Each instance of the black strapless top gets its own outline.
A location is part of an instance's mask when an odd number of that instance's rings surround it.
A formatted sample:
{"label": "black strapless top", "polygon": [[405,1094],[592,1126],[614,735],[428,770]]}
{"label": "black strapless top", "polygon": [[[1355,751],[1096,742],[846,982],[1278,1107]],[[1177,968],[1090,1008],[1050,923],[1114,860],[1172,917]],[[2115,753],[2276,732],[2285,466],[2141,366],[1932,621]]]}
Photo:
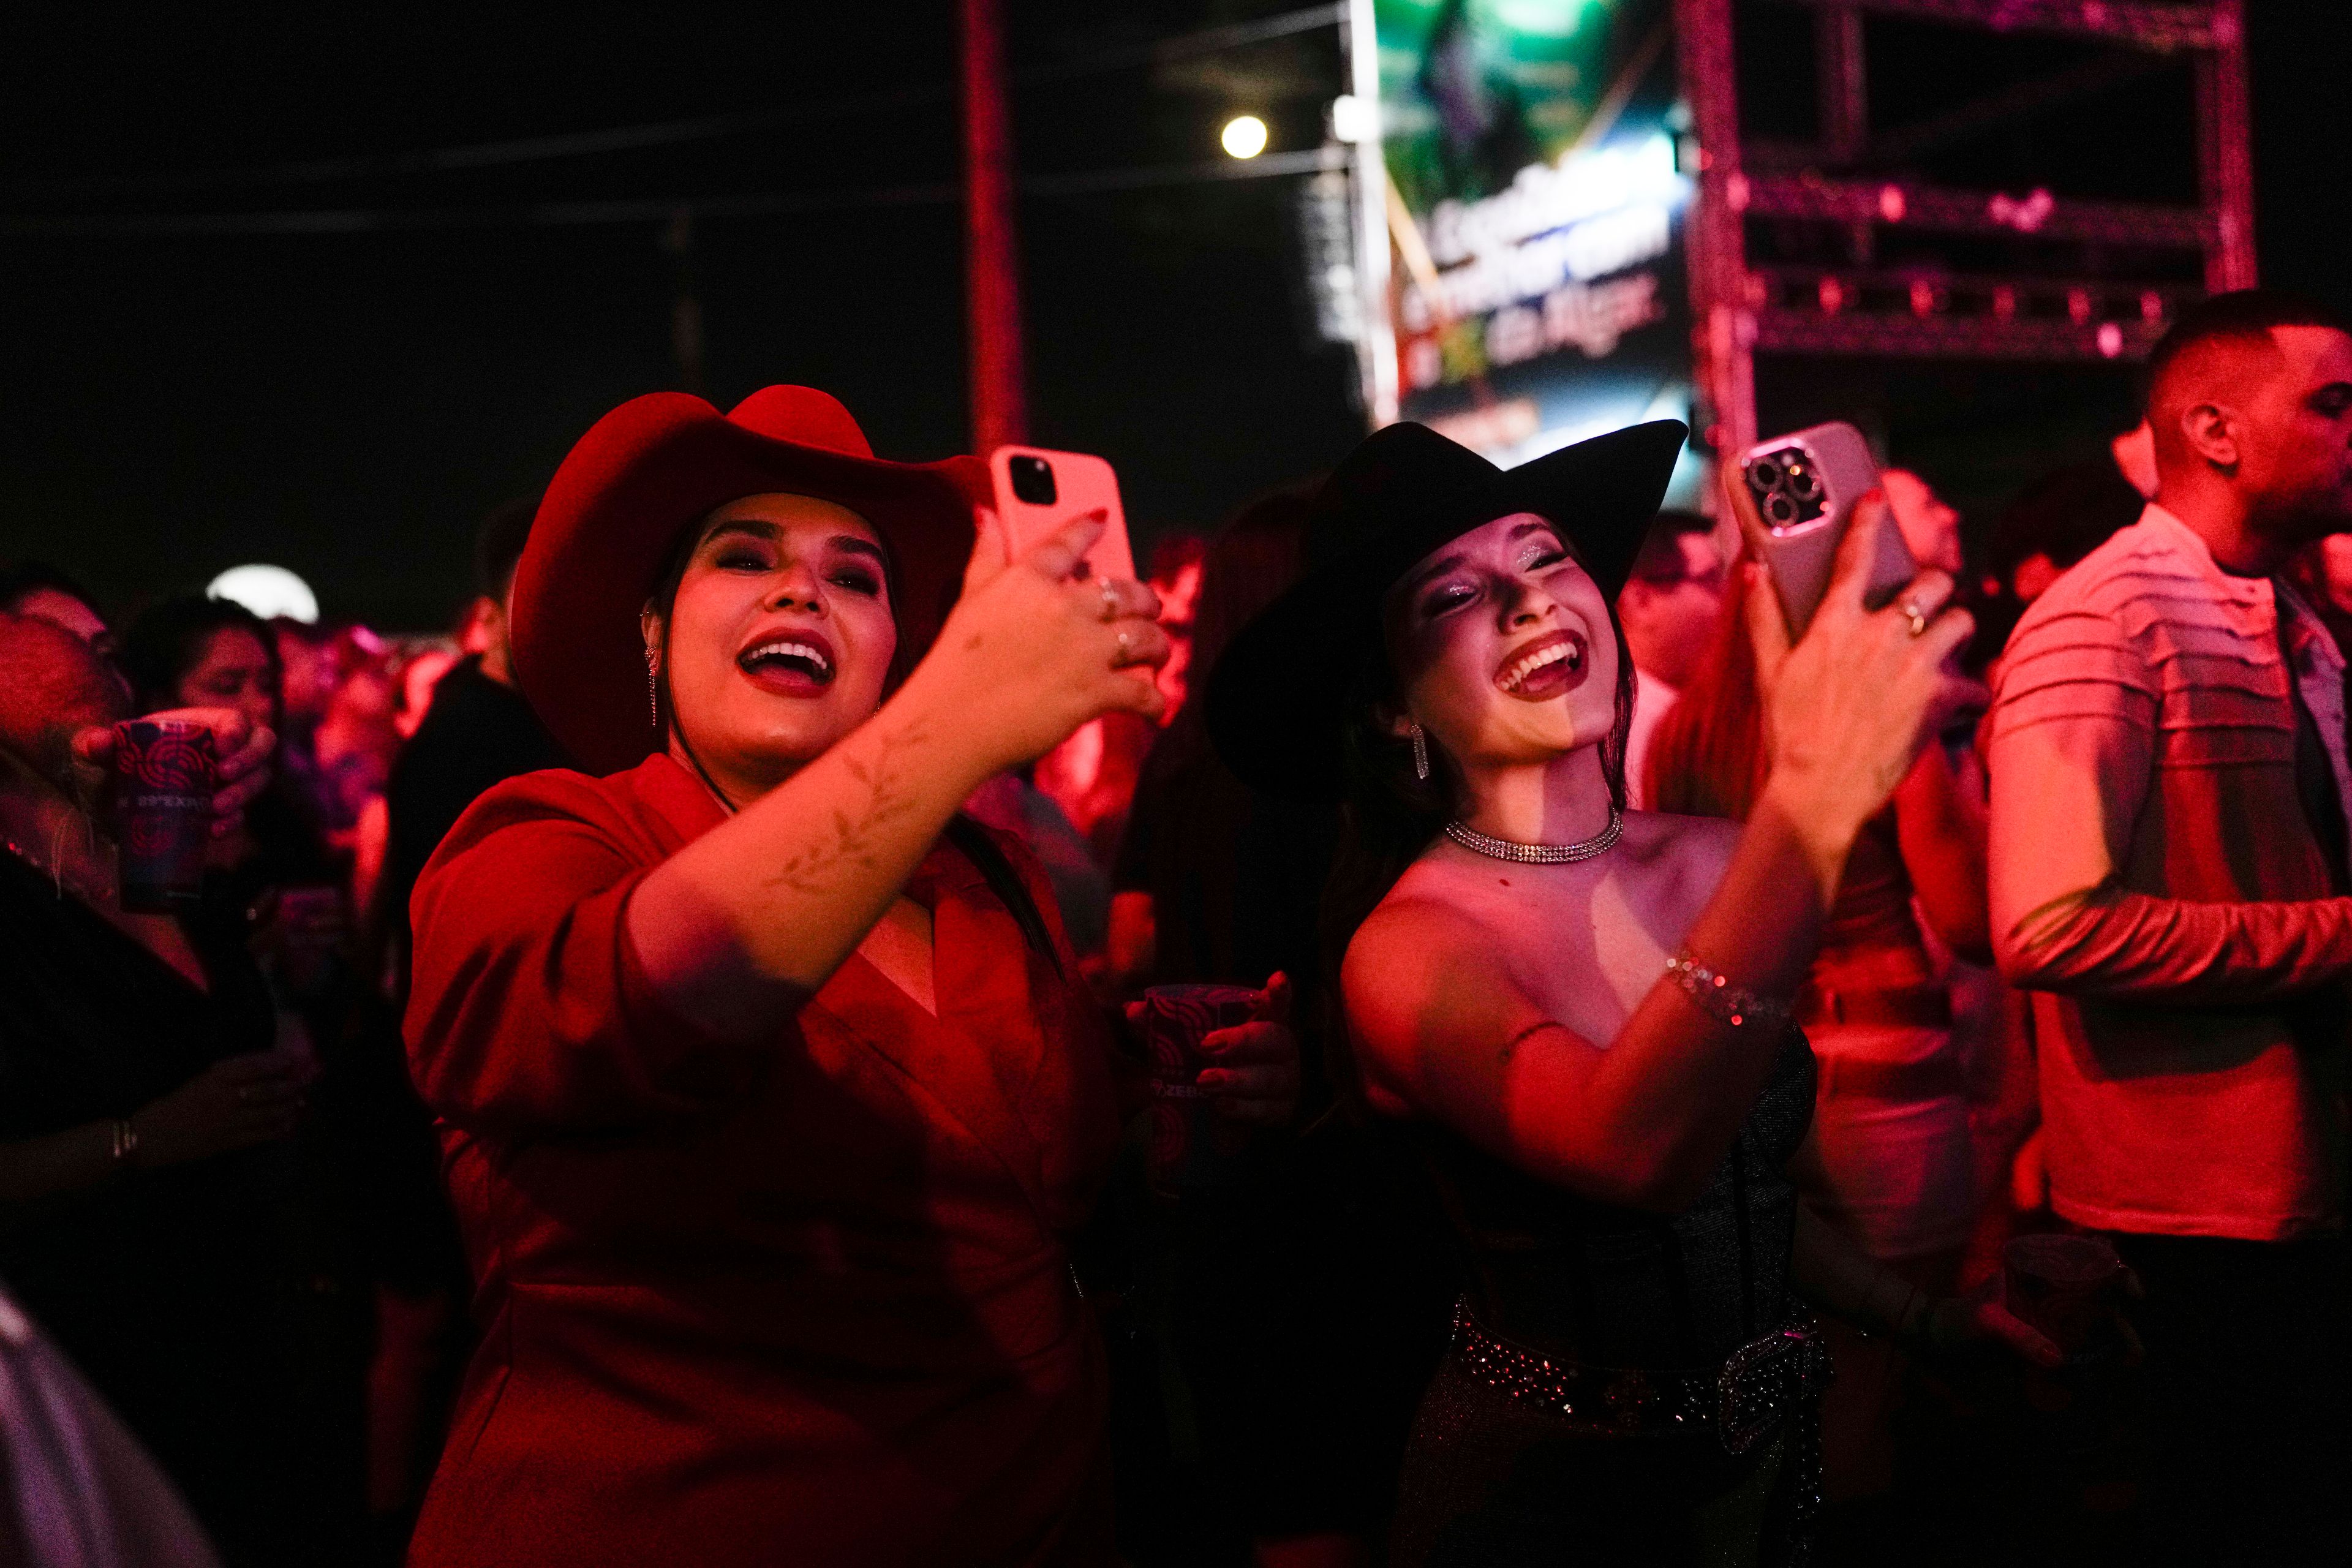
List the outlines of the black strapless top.
{"label": "black strapless top", "polygon": [[1698,1370],[1716,1366],[1741,1345],[1787,1325],[1796,1195],[1784,1168],[1805,1137],[1814,1105],[1815,1061],[1804,1035],[1791,1026],[1763,1091],[1703,1194],[1689,1209],[1672,1217],[1591,1201],[1523,1173],[1446,1129],[1422,1122],[1412,1131],[1467,1255],[1469,1305],[1486,1331],[1533,1349],[1593,1366]]}

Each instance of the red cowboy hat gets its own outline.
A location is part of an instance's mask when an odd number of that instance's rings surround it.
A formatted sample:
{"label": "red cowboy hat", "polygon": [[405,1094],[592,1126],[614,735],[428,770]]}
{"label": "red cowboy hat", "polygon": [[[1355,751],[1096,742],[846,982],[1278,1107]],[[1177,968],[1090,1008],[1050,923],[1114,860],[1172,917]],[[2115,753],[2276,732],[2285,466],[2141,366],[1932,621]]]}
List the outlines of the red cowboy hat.
{"label": "red cowboy hat", "polygon": [[892,560],[890,595],[898,630],[898,672],[908,668],[929,647],[959,591],[974,537],[973,506],[986,499],[986,469],[969,457],[924,465],[877,460],[856,421],[839,401],[814,388],[776,384],[752,394],[725,416],[702,398],[670,391],[636,397],[601,418],[565,457],[540,506],[517,569],[511,602],[510,649],[516,679],[554,736],[588,769],[600,773],[631,767],[665,743],[652,723],[639,616],[682,531],[719,506],[747,495],[781,491],[828,500],[856,511],[877,531]]}

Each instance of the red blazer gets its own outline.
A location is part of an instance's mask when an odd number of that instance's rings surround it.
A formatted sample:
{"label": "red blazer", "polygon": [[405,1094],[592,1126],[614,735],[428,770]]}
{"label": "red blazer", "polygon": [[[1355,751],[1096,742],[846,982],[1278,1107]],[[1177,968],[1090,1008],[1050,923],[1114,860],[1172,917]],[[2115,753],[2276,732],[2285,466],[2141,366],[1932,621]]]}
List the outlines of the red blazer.
{"label": "red blazer", "polygon": [[[1093,1005],[1034,951],[974,867],[948,847],[934,849],[908,890],[934,911],[936,1019],[854,954],[776,1039],[749,1049],[708,1038],[666,1007],[642,972],[621,915],[645,872],[723,818],[707,791],[659,756],[605,780],[557,771],[509,781],[474,805],[429,862],[414,896],[415,973],[406,1027],[415,1078],[443,1125],[447,1175],[473,1261],[482,1337],[409,1558],[416,1565],[1087,1563],[1109,1561],[1104,1359],[1059,1239],[1089,1208],[1118,1135],[1106,1037]],[[1003,841],[1050,923],[1055,907],[1032,860]]]}

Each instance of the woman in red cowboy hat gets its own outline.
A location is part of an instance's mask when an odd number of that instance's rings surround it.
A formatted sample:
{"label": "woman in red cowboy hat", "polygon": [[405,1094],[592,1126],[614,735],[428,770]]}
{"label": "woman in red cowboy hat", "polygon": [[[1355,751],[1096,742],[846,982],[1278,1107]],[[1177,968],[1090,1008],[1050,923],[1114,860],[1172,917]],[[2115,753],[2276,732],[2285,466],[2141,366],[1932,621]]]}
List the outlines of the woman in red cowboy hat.
{"label": "woman in red cowboy hat", "polygon": [[[566,458],[540,510],[513,590],[512,668],[558,739],[598,772],[528,774],[484,795],[445,840],[418,881],[409,1037],[415,1079],[443,1123],[448,1177],[474,1259],[483,1335],[412,1551],[412,1564],[1087,1563],[1108,1561],[1102,1357],[1060,1239],[1085,1214],[1118,1132],[1111,1057],[1033,862],[955,814],[974,787],[1109,710],[1157,711],[1153,669],[1167,650],[1148,587],[1071,576],[1101,522],[1082,520],[1010,566],[997,539],[973,540],[974,465],[880,462],[838,403],[807,388],[769,387],[724,416],[698,398],[658,393],[607,415]],[[1234,1115],[1285,1115],[1297,1066],[1287,1032],[1269,1022],[1231,1031],[1219,1088]]]}

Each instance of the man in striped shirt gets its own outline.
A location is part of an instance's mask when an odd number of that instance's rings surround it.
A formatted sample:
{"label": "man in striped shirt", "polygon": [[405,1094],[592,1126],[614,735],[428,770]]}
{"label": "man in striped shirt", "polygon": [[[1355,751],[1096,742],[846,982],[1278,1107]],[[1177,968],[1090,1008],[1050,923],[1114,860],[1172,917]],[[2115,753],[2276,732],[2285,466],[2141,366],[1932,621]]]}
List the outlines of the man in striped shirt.
{"label": "man in striped shirt", "polygon": [[2145,1282],[2156,1466],[2147,1481],[2153,1553],[2189,1561],[2290,1560],[2333,1525],[2323,1513],[2344,1506],[2347,1310],[2343,1080],[2346,982],[2352,973],[2352,867],[2347,865],[2344,658],[2315,616],[2274,576],[2299,547],[2352,525],[2352,337],[2326,311],[2281,294],[2252,290],[2216,297],[2185,313],[2151,358],[2148,408],[2160,476],[2157,500],[2035,603],[2007,645],[1989,721],[1991,924],[2003,974],[2032,993],[2052,1207],[2073,1225],[2109,1234]]}

